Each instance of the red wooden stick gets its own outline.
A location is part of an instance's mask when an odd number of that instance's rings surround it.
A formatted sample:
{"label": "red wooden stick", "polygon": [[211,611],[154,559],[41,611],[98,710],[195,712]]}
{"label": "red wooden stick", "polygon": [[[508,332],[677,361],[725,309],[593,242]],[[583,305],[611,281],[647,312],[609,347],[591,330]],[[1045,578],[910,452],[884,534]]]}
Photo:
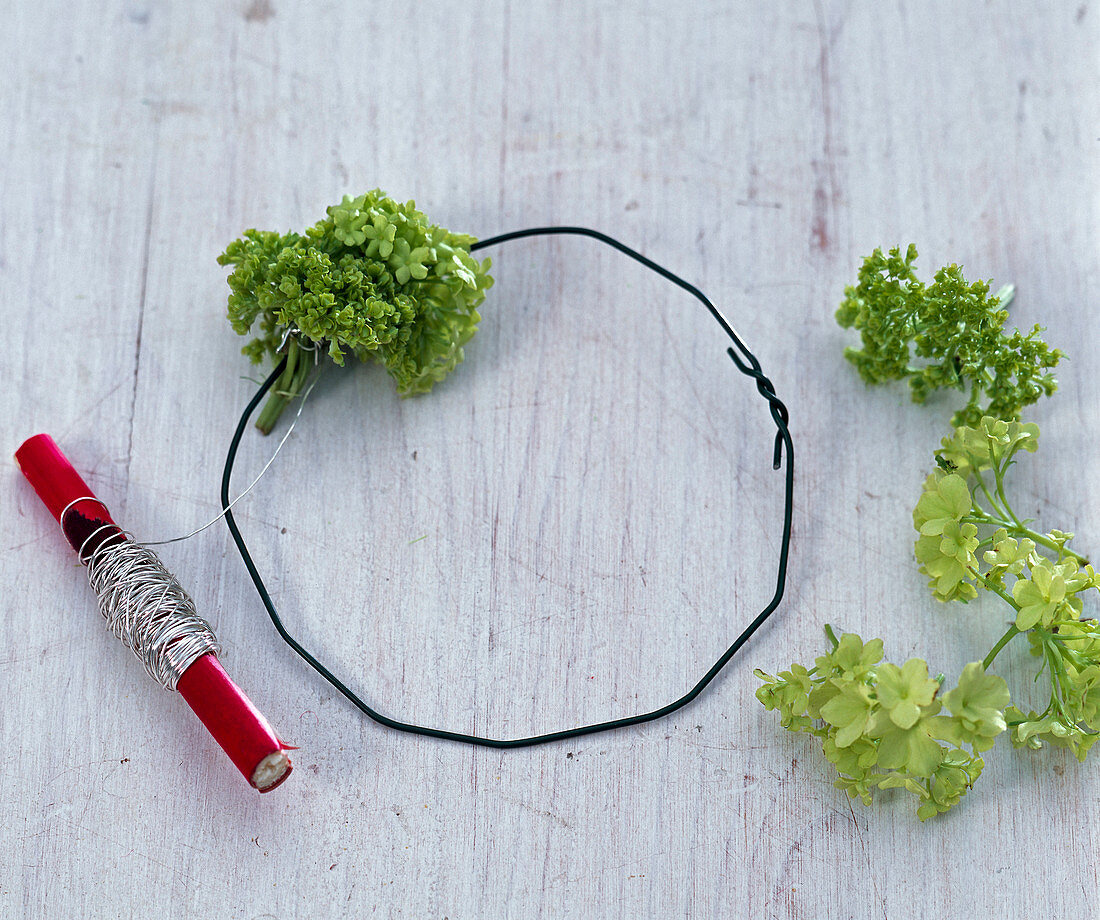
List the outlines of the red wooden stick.
{"label": "red wooden stick", "polygon": [[[228,676],[215,655],[205,654],[198,658],[178,679],[177,689],[214,738],[249,782],[262,793],[274,789],[290,775],[292,765],[287,752],[294,749],[281,741],[265,718]],[[39,434],[28,439],[14,454],[23,473],[62,528],[70,544],[86,561],[94,550],[107,542],[127,539],[49,435]]]}

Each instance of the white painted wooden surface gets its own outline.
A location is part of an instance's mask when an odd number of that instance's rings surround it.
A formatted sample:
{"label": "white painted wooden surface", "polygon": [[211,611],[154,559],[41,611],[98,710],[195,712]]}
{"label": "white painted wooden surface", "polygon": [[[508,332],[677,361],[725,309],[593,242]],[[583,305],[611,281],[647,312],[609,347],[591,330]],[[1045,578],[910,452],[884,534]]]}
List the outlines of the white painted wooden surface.
{"label": "white painted wooden surface", "polygon": [[[1099,541],[1096,305],[1100,11],[1084,3],[516,3],[376,5],[255,0],[219,2],[9,2],[0,36],[0,313],[2,328],[0,554],[0,916],[317,917],[988,917],[1098,914],[1095,813],[1100,769],[1055,751],[1027,757],[999,744],[976,791],[950,818],[919,825],[907,800],[850,807],[809,740],[787,738],[752,699],[751,666],[774,668],[817,654],[824,622],[883,636],[894,659],[920,653],[953,677],[1000,633],[1003,610],[934,608],[910,559],[909,511],[948,410],[910,406],[901,390],[866,391],[839,355],[847,339],[831,315],[861,256],[879,243],[916,241],[926,270],[955,259],[973,275],[1018,284],[1017,322],[1041,321],[1068,352],[1060,395],[1034,411],[1046,442],[1017,480],[1030,514]],[[293,779],[269,797],[249,791],[178,698],[156,689],[100,625],[81,571],[9,456],[26,435],[51,431],[126,525],[147,539],[184,533],[216,511],[217,477],[235,417],[254,386],[223,315],[226,286],[214,256],[244,227],[303,227],[341,196],[378,185],[417,202],[442,224],[482,235],[535,224],[574,222],[611,231],[700,284],[740,328],[789,405],[800,462],[790,592],[778,616],[695,705],[662,723],[576,742],[503,754],[393,734],[363,720],[276,639],[222,526],[163,553],[220,631],[227,666],[299,751]],[[276,467],[244,507],[240,520],[292,628],[384,710],[447,727],[510,735],[634,712],[680,694],[769,596],[781,482],[769,465],[770,430],[763,403],[723,356],[721,334],[688,298],[595,243],[565,240],[516,243],[495,253],[497,283],[465,365],[431,397],[400,402],[378,370],[329,374]],[[273,443],[249,436],[240,470],[258,469]]]}

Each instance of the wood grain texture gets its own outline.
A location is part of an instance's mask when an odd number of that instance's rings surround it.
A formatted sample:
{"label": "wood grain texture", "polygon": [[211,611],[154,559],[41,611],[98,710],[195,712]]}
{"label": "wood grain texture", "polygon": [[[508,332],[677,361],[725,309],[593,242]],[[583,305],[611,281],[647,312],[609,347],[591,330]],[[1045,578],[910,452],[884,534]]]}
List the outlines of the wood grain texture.
{"label": "wood grain texture", "polygon": [[[177,697],[157,690],[99,622],[80,569],[9,458],[0,499],[0,917],[852,917],[1097,915],[1097,768],[1055,751],[1025,757],[999,744],[975,793],[949,818],[919,825],[906,801],[851,807],[810,742],[787,738],[753,699],[752,666],[775,668],[817,653],[823,623],[883,636],[891,658],[920,654],[952,678],[1002,630],[1003,610],[935,608],[910,560],[910,508],[949,411],[912,407],[900,390],[866,391],[839,355],[848,338],[831,315],[861,256],[877,244],[916,241],[926,270],[956,260],[973,276],[1017,283],[1016,322],[1042,322],[1068,353],[1060,396],[1035,410],[1045,444],[1019,468],[1021,503],[1043,522],[1099,540],[1096,308],[1100,11],[1086,3],[778,4],[574,2],[377,5],[256,0],[9,3],[0,37],[0,313],[4,337],[0,437],[7,457],[28,434],[51,431],[124,523],[144,539],[182,534],[216,512],[219,470],[236,415],[255,385],[224,318],[225,280],[214,256],[244,227],[303,227],[343,194],[377,186],[416,201],[441,224],[484,236],[532,224],[579,223],[612,232],[700,285],[741,330],[790,408],[799,459],[791,582],[782,611],[696,704],[662,723],[582,741],[502,754],[397,735],[364,721],[277,640],[222,527],[163,552],[220,632],[226,666],[299,751],[295,777],[270,797],[249,791]],[[633,712],[681,694],[771,593],[780,497],[764,404],[723,355],[722,335],[691,300],[616,254],[585,240],[531,240],[493,252],[497,282],[465,364],[429,398],[399,401],[382,373],[362,368],[325,376],[279,463],[243,507],[240,521],[291,627],[384,711],[452,728],[513,735]],[[238,481],[261,466],[274,443],[248,437]],[[1023,685],[1023,659],[1007,656],[1009,681]]]}

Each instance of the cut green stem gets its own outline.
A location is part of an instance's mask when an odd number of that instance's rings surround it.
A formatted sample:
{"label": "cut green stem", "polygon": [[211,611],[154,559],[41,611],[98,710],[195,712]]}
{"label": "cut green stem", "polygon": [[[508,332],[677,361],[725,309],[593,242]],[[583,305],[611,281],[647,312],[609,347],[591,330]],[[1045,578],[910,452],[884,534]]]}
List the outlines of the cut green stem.
{"label": "cut green stem", "polygon": [[299,395],[306,383],[314,367],[314,363],[300,347],[296,339],[292,337],[289,341],[286,366],[275,383],[255,423],[256,427],[264,434],[269,434],[282,414],[294,398]]}
{"label": "cut green stem", "polygon": [[994,660],[1002,649],[1014,638],[1022,632],[1013,624],[1002,636],[985,657],[982,662],[983,669],[988,670]]}
{"label": "cut green stem", "polygon": [[1062,555],[1074,558],[1081,565],[1089,564],[1087,558],[1063,545],[1061,546],[1047,535],[1038,532],[1017,521],[1012,521],[997,517],[978,506],[974,505],[970,513],[962,520],[977,524],[988,524],[1004,528],[1008,533],[1018,537],[1027,537],[1037,544]]}

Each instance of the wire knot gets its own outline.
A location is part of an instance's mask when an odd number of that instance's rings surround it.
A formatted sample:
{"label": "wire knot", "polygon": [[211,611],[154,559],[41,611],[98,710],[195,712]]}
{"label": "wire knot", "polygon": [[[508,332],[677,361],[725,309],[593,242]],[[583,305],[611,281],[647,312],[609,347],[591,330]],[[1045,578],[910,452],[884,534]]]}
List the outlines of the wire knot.
{"label": "wire knot", "polygon": [[758,392],[768,401],[770,412],[777,428],[773,453],[773,469],[778,470],[782,464],[783,445],[790,437],[788,425],[790,415],[785,405],[776,395],[772,381],[764,374],[755,356],[742,346],[747,362],[740,357],[733,346],[727,348],[727,353],[740,371],[756,381]]}

